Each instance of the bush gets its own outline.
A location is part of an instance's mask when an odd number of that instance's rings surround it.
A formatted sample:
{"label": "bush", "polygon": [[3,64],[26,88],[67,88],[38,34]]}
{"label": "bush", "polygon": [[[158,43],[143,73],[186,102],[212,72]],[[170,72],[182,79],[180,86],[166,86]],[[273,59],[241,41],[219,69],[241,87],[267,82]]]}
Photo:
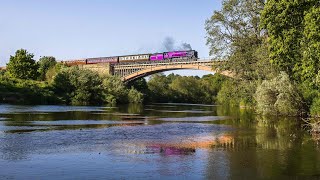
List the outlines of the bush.
{"label": "bush", "polygon": [[257,112],[266,115],[282,115],[295,116],[301,113],[303,103],[303,99],[298,90],[292,83],[289,78],[287,74],[281,71],[280,75],[273,79],[268,81],[266,79],[260,86],[259,85],[255,94],[255,98],[257,102],[256,108]]}
{"label": "bush", "polygon": [[57,94],[66,104],[79,105],[93,105],[102,104],[104,101],[102,82],[101,77],[95,72],[88,70],[84,69],[80,69],[77,67],[70,68],[64,69],[55,76],[53,81],[53,85]]}
{"label": "bush", "polygon": [[128,99],[129,103],[142,103],[144,98],[143,99],[143,94],[135,89],[133,88],[131,88],[128,93]]}

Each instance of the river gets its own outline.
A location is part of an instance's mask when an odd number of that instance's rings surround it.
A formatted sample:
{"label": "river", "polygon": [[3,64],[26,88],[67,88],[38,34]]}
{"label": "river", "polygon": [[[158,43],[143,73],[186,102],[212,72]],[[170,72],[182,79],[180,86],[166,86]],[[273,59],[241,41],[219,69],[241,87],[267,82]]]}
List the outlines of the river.
{"label": "river", "polygon": [[0,179],[296,179],[305,178],[320,179],[320,147],[303,128],[300,120],[294,118],[266,117],[255,116],[252,111],[235,109],[218,106],[182,104],[152,104],[150,105],[134,105],[111,107],[32,106],[0,105]]}

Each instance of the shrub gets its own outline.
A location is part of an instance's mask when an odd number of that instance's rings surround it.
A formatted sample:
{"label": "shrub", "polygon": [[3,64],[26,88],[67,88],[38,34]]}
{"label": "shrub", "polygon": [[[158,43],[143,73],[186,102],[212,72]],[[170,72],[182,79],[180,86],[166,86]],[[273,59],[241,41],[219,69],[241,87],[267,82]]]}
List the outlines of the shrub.
{"label": "shrub", "polygon": [[298,90],[292,83],[289,78],[288,74],[281,72],[279,76],[271,80],[265,80],[260,86],[259,85],[255,94],[255,98],[257,102],[256,108],[257,112],[266,115],[286,115],[293,116],[297,115],[301,112],[303,103],[303,99]]}

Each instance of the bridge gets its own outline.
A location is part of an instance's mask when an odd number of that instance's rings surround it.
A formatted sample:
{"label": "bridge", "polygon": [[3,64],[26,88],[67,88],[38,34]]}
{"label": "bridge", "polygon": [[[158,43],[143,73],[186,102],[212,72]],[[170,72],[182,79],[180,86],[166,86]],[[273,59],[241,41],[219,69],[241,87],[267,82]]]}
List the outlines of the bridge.
{"label": "bridge", "polygon": [[223,71],[213,67],[217,67],[225,62],[219,61],[209,59],[205,60],[189,59],[175,59],[169,61],[145,62],[141,62],[130,64],[110,64],[106,63],[86,65],[78,65],[79,67],[89,69],[96,71],[101,74],[108,74],[117,76],[121,77],[122,81],[128,82],[157,73],[166,71],[175,70],[185,69],[202,70],[210,72],[217,73],[230,77],[234,77],[232,73],[228,71]]}

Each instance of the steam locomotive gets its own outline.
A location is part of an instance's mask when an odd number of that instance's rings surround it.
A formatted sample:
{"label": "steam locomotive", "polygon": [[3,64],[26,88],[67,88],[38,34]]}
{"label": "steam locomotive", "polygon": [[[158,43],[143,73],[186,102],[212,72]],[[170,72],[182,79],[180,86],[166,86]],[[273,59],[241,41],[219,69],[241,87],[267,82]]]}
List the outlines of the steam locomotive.
{"label": "steam locomotive", "polygon": [[189,50],[185,51],[175,51],[159,53],[149,54],[143,54],[133,55],[121,56],[105,57],[93,58],[81,59],[73,60],[63,61],[64,64],[69,65],[89,64],[108,63],[114,64],[121,63],[129,63],[144,62],[151,61],[149,62],[162,61],[170,60],[185,59],[198,59],[198,52],[194,50]]}

